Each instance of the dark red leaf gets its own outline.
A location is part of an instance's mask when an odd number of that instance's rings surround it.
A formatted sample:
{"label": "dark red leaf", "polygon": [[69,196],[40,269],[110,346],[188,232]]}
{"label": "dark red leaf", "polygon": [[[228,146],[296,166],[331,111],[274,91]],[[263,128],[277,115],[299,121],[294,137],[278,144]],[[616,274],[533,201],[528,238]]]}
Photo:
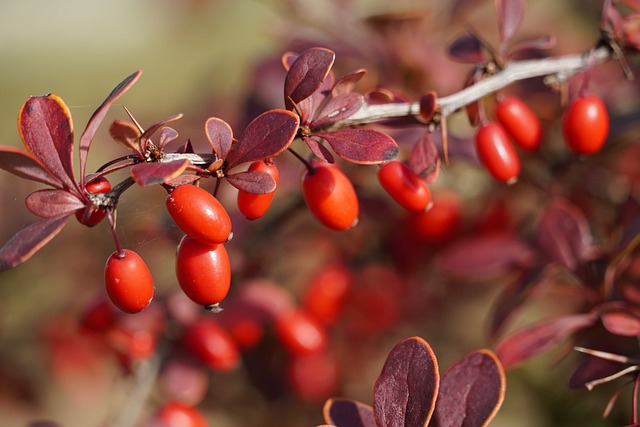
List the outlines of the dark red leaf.
{"label": "dark red leaf", "polygon": [[319,137],[327,141],[337,155],[350,162],[362,164],[378,164],[392,160],[397,156],[399,150],[397,144],[392,137],[384,133],[369,129],[345,129],[333,132],[320,132],[314,133],[314,136]]}
{"label": "dark red leaf", "polygon": [[321,48],[312,48],[303,52],[298,56],[289,69],[286,77],[284,87],[285,105],[288,110],[294,109],[294,105],[307,98],[313,94],[318,89],[329,73],[335,59],[335,53],[329,49]]}
{"label": "dark red leaf", "polygon": [[509,43],[522,23],[523,17],[523,4],[522,0],[494,0],[496,10],[500,41],[500,52],[503,56],[506,53]]}
{"label": "dark red leaf", "polygon": [[0,146],[0,169],[3,169],[19,177],[39,182],[50,185],[56,188],[63,188],[62,182],[47,171],[45,166],[35,157],[30,152],[14,147]]}
{"label": "dark red leaf", "polygon": [[300,114],[300,120],[302,124],[309,125],[314,118],[318,108],[324,104],[330,97],[332,89],[334,85],[334,78],[333,73],[330,72],[316,92],[315,92],[309,97],[298,103],[295,111]]}
{"label": "dark red leaf", "polygon": [[258,171],[245,171],[225,176],[228,182],[236,188],[248,193],[261,194],[269,193],[275,190],[276,186],[276,183],[272,176],[264,172]]}
{"label": "dark red leaf", "polygon": [[49,173],[60,181],[64,187],[80,193],[80,189],[75,181],[73,169],[73,130],[71,116],[68,108],[60,98],[55,95],[49,95],[29,98],[22,107],[19,113],[18,120],[19,133],[26,147],[47,169]]}
{"label": "dark red leaf", "polygon": [[426,123],[430,121],[438,109],[437,96],[435,92],[431,91],[421,97],[419,102],[420,110],[420,116],[422,120]]}
{"label": "dark red leaf", "polygon": [[322,142],[309,137],[302,138],[306,144],[314,155],[319,158],[329,163],[334,163],[334,159],[332,154],[326,147]]}
{"label": "dark red leaf", "polygon": [[600,316],[604,327],[607,331],[615,335],[632,337],[640,335],[640,311],[634,308],[632,305],[620,302],[609,302],[600,306],[602,312]]}
{"label": "dark red leaf", "polygon": [[493,352],[486,350],[480,350],[466,356],[455,363],[442,375],[434,417],[439,427],[486,426],[496,414],[504,400],[506,384],[505,375],[501,364]]}
{"label": "dark red leaf", "polygon": [[79,148],[81,175],[81,185],[84,186],[84,177],[86,173],[86,162],[91,143],[98,128],[104,119],[111,105],[134,84],[141,75],[142,71],[138,70],[127,77],[117,85],[91,116],[79,141]]}
{"label": "dark red leaf", "polygon": [[339,398],[333,398],[326,401],[323,407],[323,415],[326,423],[339,427],[377,427],[374,419],[372,407],[363,403],[349,399]]}
{"label": "dark red leaf", "polygon": [[452,60],[463,63],[482,64],[484,61],[484,57],[482,51],[482,42],[477,37],[472,34],[464,34],[459,36],[450,43],[447,49],[448,54]]}
{"label": "dark red leaf", "polygon": [[352,92],[356,84],[366,75],[367,71],[366,69],[359,69],[340,78],[335,84],[332,89],[331,93],[333,97],[336,97]]}
{"label": "dark red leaf", "polygon": [[409,166],[419,177],[429,183],[435,182],[436,181],[440,171],[440,159],[438,151],[430,136],[430,132],[426,132],[422,137],[412,148],[409,159]]}
{"label": "dark red leaf", "polygon": [[374,394],[373,409],[376,422],[379,427],[402,426],[424,426],[429,420],[434,410],[439,386],[439,376],[437,360],[435,355],[426,341],[418,337],[411,337],[400,342],[390,352],[374,387]]}
{"label": "dark red leaf", "polygon": [[43,218],[50,218],[74,212],[85,207],[85,203],[79,199],[76,195],[64,190],[54,189],[46,189],[31,193],[25,200],[26,205],[29,210],[36,215]]}
{"label": "dark red leaf", "polygon": [[554,35],[549,35],[547,36],[541,37],[533,39],[529,39],[518,42],[511,50],[511,55],[517,53],[529,51],[546,50],[555,47],[557,41]]}
{"label": "dark red leaf", "polygon": [[498,345],[497,354],[505,369],[509,369],[530,358],[538,355],[548,350],[553,346],[563,340],[569,337],[576,332],[593,325],[598,318],[597,314],[591,313],[580,313],[555,318],[530,325],[519,330],[510,335]]}
{"label": "dark red leaf", "polygon": [[588,355],[580,364],[574,372],[569,381],[569,387],[572,389],[576,389],[584,387],[592,381],[610,376],[620,371],[622,366],[621,364],[610,360]]}
{"label": "dark red leaf", "polygon": [[161,149],[162,148],[172,141],[176,139],[179,135],[177,131],[174,129],[170,127],[165,127],[161,129],[158,145]]}
{"label": "dark red leaf", "polygon": [[[147,142],[157,131],[168,123],[175,121],[182,118],[183,114],[176,114],[160,121],[160,122],[155,123],[145,130],[140,137],[140,150],[143,154],[146,150],[147,146]],[[178,135],[175,130],[171,129],[175,135],[174,140]],[[158,142],[157,146],[162,147],[162,145]]]}
{"label": "dark red leaf", "polygon": [[283,67],[288,71],[297,58],[298,58],[299,54],[291,51],[288,51],[282,54],[281,60]]}
{"label": "dark red leaf", "polygon": [[364,102],[363,96],[359,94],[350,92],[331,99],[326,103],[320,112],[316,114],[316,117],[310,125],[312,128],[318,126],[339,121],[349,118],[361,108]]}
{"label": "dark red leaf", "polygon": [[190,164],[189,160],[184,159],[182,160],[176,160],[166,163],[149,162],[141,163],[132,167],[130,173],[135,182],[142,187],[166,183],[170,182],[182,174]]}
{"label": "dark red leaf", "polygon": [[270,110],[257,117],[249,123],[234,150],[229,153],[227,157],[227,169],[231,169],[236,166],[242,163],[265,159],[275,157],[287,148],[291,143],[296,135],[299,124],[299,117],[295,114],[289,111],[283,110]]}
{"label": "dark red leaf", "polygon": [[[109,132],[112,138],[126,148],[137,153],[139,150],[139,138],[141,134],[137,126],[132,123],[120,120],[115,120],[109,128]],[[144,155],[144,152],[139,154]]]}
{"label": "dark red leaf", "polygon": [[60,216],[41,220],[26,227],[17,233],[0,248],[0,271],[4,271],[14,267],[27,260],[36,252],[58,234],[71,216],[70,214]]}
{"label": "dark red leaf", "polygon": [[210,117],[205,123],[205,131],[207,138],[213,149],[213,152],[221,159],[226,159],[226,158],[230,151],[233,143],[233,131],[229,124],[223,120],[215,117]]}

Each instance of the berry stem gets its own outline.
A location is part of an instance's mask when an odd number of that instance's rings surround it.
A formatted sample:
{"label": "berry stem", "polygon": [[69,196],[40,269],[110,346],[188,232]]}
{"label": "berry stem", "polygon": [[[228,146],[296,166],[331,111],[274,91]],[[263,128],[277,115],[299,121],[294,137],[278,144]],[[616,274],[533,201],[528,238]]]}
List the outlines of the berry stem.
{"label": "berry stem", "polygon": [[107,213],[107,217],[114,240],[116,247],[117,257],[121,259],[125,257],[125,252],[120,241],[118,234],[116,230],[115,210],[113,208],[109,208]]}
{"label": "berry stem", "polygon": [[300,161],[303,163],[309,172],[309,174],[314,174],[315,172],[315,168],[304,158],[298,153],[290,147],[286,149],[292,154]]}

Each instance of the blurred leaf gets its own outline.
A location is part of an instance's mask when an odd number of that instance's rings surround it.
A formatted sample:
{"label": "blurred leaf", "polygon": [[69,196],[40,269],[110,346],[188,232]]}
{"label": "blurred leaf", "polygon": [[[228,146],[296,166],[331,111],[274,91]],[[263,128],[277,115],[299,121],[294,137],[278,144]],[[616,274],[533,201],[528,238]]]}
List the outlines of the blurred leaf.
{"label": "blurred leaf", "polygon": [[311,48],[303,52],[298,56],[289,69],[285,79],[284,88],[285,105],[288,110],[292,110],[296,104],[312,95],[318,89],[329,73],[335,59],[335,53],[328,49],[322,48]]}
{"label": "blurred leaf", "polygon": [[545,50],[553,48],[557,44],[557,40],[555,36],[551,35],[547,35],[542,37],[520,41],[511,49],[511,55],[518,53],[529,51]]}
{"label": "blurred leaf", "polygon": [[332,154],[326,147],[322,142],[310,137],[302,138],[306,144],[314,155],[319,158],[329,163],[334,163],[334,159]]}
{"label": "blurred leaf", "polygon": [[484,57],[482,51],[482,43],[475,35],[466,33],[457,37],[451,42],[447,48],[447,52],[450,58],[455,61],[465,63],[480,64],[484,64]]}
{"label": "blurred leaf", "polygon": [[350,92],[331,99],[325,104],[321,111],[316,114],[316,116],[311,125],[313,127],[320,126],[324,124],[331,123],[346,119],[350,117],[358,111],[362,106],[364,102],[362,95]]}
{"label": "blurred leaf", "polygon": [[331,94],[333,97],[337,97],[352,92],[356,84],[366,75],[367,71],[366,69],[359,69],[341,77],[335,84],[332,89]]}
{"label": "blurred leaf", "polygon": [[442,375],[434,417],[438,427],[486,426],[493,418],[499,409],[504,399],[506,386],[506,378],[500,362],[492,351],[486,350],[480,350],[466,356],[455,363]]}
{"label": "blurred leaf", "polygon": [[298,58],[299,54],[291,51],[286,51],[281,57],[281,62],[284,68],[288,71],[291,67],[297,58]]}
{"label": "blurred leaf", "polygon": [[15,147],[0,146],[0,168],[5,170],[19,177],[47,184],[59,189],[63,188],[62,182],[46,170],[46,166],[39,160],[29,152]]}
{"label": "blurred leaf", "polygon": [[140,163],[132,167],[130,173],[135,182],[142,187],[167,183],[181,175],[191,163],[187,160],[183,159],[181,160],[175,160],[167,163],[151,162]]}
{"label": "blurred leaf", "polygon": [[295,137],[298,130],[299,122],[299,117],[295,114],[289,111],[283,110],[270,110],[258,116],[248,124],[234,150],[229,153],[227,157],[227,169],[229,170],[242,163],[271,158],[276,156],[286,149],[287,149]]}
{"label": "blurred leaf", "polygon": [[219,118],[211,117],[205,123],[205,131],[207,138],[213,149],[213,151],[219,159],[226,159],[231,149],[233,141],[233,131],[229,124]]}
{"label": "blurred leaf", "polygon": [[369,129],[346,129],[333,132],[315,132],[314,136],[319,137],[327,141],[332,148],[339,156],[348,161],[361,164],[377,164],[392,160],[397,156],[399,150],[396,142],[391,137],[384,133]]}
{"label": "blurred leaf", "polygon": [[50,218],[57,217],[61,215],[68,214],[85,207],[85,204],[76,195],[64,190],[56,189],[45,189],[31,193],[25,200],[26,205],[29,210],[36,215],[42,218]]}
{"label": "blurred leaf", "polygon": [[630,7],[640,12],[640,0],[623,0],[624,3]]}
{"label": "blurred leaf", "polygon": [[420,110],[420,115],[422,119],[426,122],[432,119],[434,113],[436,113],[438,106],[436,92],[432,91],[421,97],[419,102]]}
{"label": "blurred leaf", "polygon": [[226,176],[228,182],[237,189],[248,193],[259,194],[264,194],[273,192],[276,188],[276,183],[272,176],[265,172],[259,171],[246,171],[233,174]]}
{"label": "blurred leaf", "polygon": [[411,337],[400,342],[390,352],[379,376],[375,383],[373,407],[374,415],[377,425],[381,427],[396,426],[424,426],[429,420],[434,410],[439,387],[439,376],[437,360],[435,355],[426,341],[418,337]]}
{"label": "blurred leaf", "polygon": [[440,172],[440,159],[438,151],[430,136],[430,132],[425,132],[421,138],[412,148],[409,159],[409,166],[419,177],[429,183],[435,182]]}
{"label": "blurred leaf", "polygon": [[578,366],[572,375],[568,384],[571,389],[576,389],[586,387],[586,385],[592,381],[607,377],[616,373],[621,370],[621,364],[610,360],[599,358],[600,357],[587,356]]}
{"label": "blurred leaf", "polygon": [[522,0],[494,0],[496,10],[500,42],[500,50],[501,56],[505,54],[508,48],[508,45],[522,23],[523,17],[523,4]]}
{"label": "blurred leaf", "polygon": [[333,398],[326,401],[323,407],[323,413],[325,421],[330,425],[334,425],[337,427],[377,427],[374,418],[372,407],[363,403],[348,399],[338,398]]}
{"label": "blurred leaf", "polygon": [[615,335],[631,337],[640,336],[640,311],[633,306],[622,302],[608,302],[600,306],[602,312],[600,317],[604,327],[607,331]]}
{"label": "blurred leaf", "polygon": [[[139,150],[139,146],[138,141],[141,134],[138,128],[134,124],[127,121],[115,120],[109,128],[109,132],[112,138],[126,148],[137,153]],[[144,155],[144,152],[139,154]]]}

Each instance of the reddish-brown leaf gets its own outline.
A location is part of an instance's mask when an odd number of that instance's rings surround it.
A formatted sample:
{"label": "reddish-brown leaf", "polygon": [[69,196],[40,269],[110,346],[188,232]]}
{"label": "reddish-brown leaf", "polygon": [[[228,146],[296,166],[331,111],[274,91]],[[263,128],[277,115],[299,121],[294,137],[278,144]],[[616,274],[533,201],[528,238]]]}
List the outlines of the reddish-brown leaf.
{"label": "reddish-brown leaf", "polygon": [[86,162],[91,143],[98,128],[104,119],[111,105],[135,83],[141,75],[142,71],[138,70],[127,77],[117,85],[91,116],[79,141],[79,148],[81,175],[81,185],[84,186],[84,177],[86,173]]}
{"label": "reddish-brown leaf", "polygon": [[553,346],[563,340],[569,337],[576,332],[591,326],[595,323],[598,318],[597,314],[591,313],[580,313],[555,318],[530,325],[519,330],[508,336],[498,345],[497,354],[505,369],[509,369],[530,358],[538,355],[548,350]]}
{"label": "reddish-brown leaf", "polygon": [[[139,145],[138,141],[141,134],[137,126],[130,122],[119,120],[114,120],[109,128],[109,132],[112,138],[126,148],[137,153],[139,150]],[[139,154],[144,155],[144,152]]]}
{"label": "reddish-brown leaf", "polygon": [[31,193],[25,200],[26,205],[29,210],[36,215],[43,218],[48,218],[57,217],[61,215],[68,214],[85,207],[85,204],[75,195],[65,190],[55,189],[45,189]]}
{"label": "reddish-brown leaf", "polygon": [[306,144],[314,155],[319,158],[329,163],[334,163],[334,159],[332,154],[324,144],[323,142],[313,138],[309,137],[302,138]]}
{"label": "reddish-brown leaf", "polygon": [[36,252],[58,234],[71,216],[69,213],[58,217],[44,219],[34,223],[26,227],[17,233],[0,248],[0,272],[15,267],[28,259]]}
{"label": "reddish-brown leaf", "polygon": [[248,193],[259,194],[265,194],[274,191],[276,187],[276,183],[272,176],[267,173],[255,170],[257,171],[246,171],[228,175],[226,177],[228,182],[236,188]]}
{"label": "reddish-brown leaf", "polygon": [[366,75],[367,71],[366,69],[359,69],[340,78],[335,84],[332,89],[331,93],[333,97],[337,97],[344,94],[352,92],[356,84]]}
{"label": "reddish-brown leaf", "polygon": [[160,132],[160,134],[158,144],[159,147],[162,148],[174,140],[179,136],[178,132],[174,129],[170,127],[163,127]]}
{"label": "reddish-brown leaf", "polygon": [[285,105],[288,110],[292,110],[296,104],[312,95],[318,89],[329,73],[335,59],[335,53],[329,49],[321,48],[312,48],[303,52],[298,56],[289,69],[285,80],[284,89]]}
{"label": "reddish-brown leaf", "polygon": [[423,121],[426,122],[430,121],[438,108],[437,100],[437,96],[435,92],[431,91],[421,97],[419,102],[420,110],[420,116]]}
{"label": "reddish-brown leaf", "polygon": [[464,63],[481,64],[484,62],[484,57],[482,51],[482,42],[477,37],[472,34],[462,34],[454,39],[447,48],[447,52],[450,58],[455,61]]}
{"label": "reddish-brown leaf", "polygon": [[393,138],[384,133],[369,129],[345,129],[333,132],[320,132],[314,133],[314,136],[319,137],[327,141],[337,155],[350,162],[362,164],[378,164],[392,160],[397,156],[399,150],[397,144]]}
{"label": "reddish-brown leaf", "polygon": [[426,341],[418,337],[411,337],[400,342],[390,352],[374,387],[374,394],[373,409],[376,422],[379,427],[403,427],[426,426],[434,410],[439,387],[439,376],[437,360],[435,355]]}
{"label": "reddish-brown leaf", "polygon": [[436,181],[440,171],[440,157],[437,148],[430,137],[430,133],[426,132],[422,137],[412,148],[409,159],[409,166],[419,177],[429,183],[435,182]]}
{"label": "reddish-brown leaf", "polygon": [[213,149],[213,152],[221,159],[226,159],[232,146],[233,140],[233,132],[231,126],[223,120],[215,117],[210,117],[205,123],[205,131],[207,138]]}
{"label": "reddish-brown leaf", "polygon": [[584,387],[592,381],[610,376],[618,372],[626,366],[614,361],[588,355],[578,366],[572,375],[569,381],[569,387],[572,389],[576,389]]}
{"label": "reddish-brown leaf", "polygon": [[602,312],[600,316],[604,328],[609,332],[615,335],[632,337],[640,335],[640,311],[633,306],[622,302],[609,302],[600,306]]}
{"label": "reddish-brown leaf", "polygon": [[229,153],[227,157],[228,170],[242,163],[265,159],[275,157],[287,148],[291,143],[296,135],[299,124],[299,117],[295,114],[289,111],[283,110],[270,110],[257,117],[248,124],[234,150]]}
{"label": "reddish-brown leaf", "polygon": [[166,163],[149,162],[141,163],[132,167],[130,173],[135,182],[142,187],[160,184],[167,183],[175,179],[183,173],[190,164],[189,160],[183,159],[181,160],[176,160]]}
{"label": "reddish-brown leaf", "polygon": [[310,125],[312,128],[318,126],[324,125],[346,119],[350,117],[360,109],[364,102],[363,96],[356,93],[350,92],[331,99],[326,103],[320,112],[316,114],[316,117]]}
{"label": "reddish-brown leaf", "polygon": [[30,152],[14,147],[0,146],[0,169],[3,169],[19,177],[47,184],[59,189],[63,188],[62,182],[54,176],[50,174],[44,165],[34,156]]}
{"label": "reddish-brown leaf", "polygon": [[325,421],[330,425],[334,425],[337,427],[377,427],[374,418],[372,407],[363,403],[349,399],[339,398],[333,398],[326,401],[323,407],[323,414]]}
{"label": "reddish-brown leaf", "polygon": [[509,43],[522,23],[523,15],[523,4],[522,0],[494,0],[496,10],[500,42],[500,52],[503,56],[508,48]]}
{"label": "reddish-brown leaf", "polygon": [[298,58],[299,54],[291,51],[286,51],[288,52],[283,53],[281,57],[281,62],[285,70],[289,70],[294,62]]}
{"label": "reddish-brown leaf", "polygon": [[[151,125],[148,129],[146,129],[140,137],[140,150],[143,154],[145,152],[147,147],[147,143],[150,139],[157,131],[168,123],[175,121],[182,118],[183,114],[176,114]],[[177,132],[169,127],[175,133],[175,137],[173,139],[178,136]],[[159,142],[156,146],[163,147]],[[171,137],[170,133],[169,135],[164,135]]]}
{"label": "reddish-brown leaf", "polygon": [[18,118],[18,126],[20,135],[25,146],[47,169],[50,174],[55,177],[67,188],[79,194],[81,193],[75,180],[73,169],[73,129],[71,115],[65,103],[55,95],[51,94],[44,96],[32,97],[27,100],[20,110]]}
{"label": "reddish-brown leaf", "polygon": [[501,364],[493,352],[486,350],[480,350],[466,356],[455,363],[442,375],[434,415],[434,419],[438,427],[486,426],[496,414],[504,400],[506,385],[505,375]]}

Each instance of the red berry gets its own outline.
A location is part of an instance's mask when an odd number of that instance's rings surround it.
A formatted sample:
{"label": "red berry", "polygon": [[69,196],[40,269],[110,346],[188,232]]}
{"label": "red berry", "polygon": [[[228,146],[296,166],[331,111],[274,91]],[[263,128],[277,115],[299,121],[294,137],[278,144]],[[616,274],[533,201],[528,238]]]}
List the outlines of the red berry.
{"label": "red berry", "polygon": [[167,197],[166,204],[169,213],[179,228],[189,236],[209,244],[215,244],[227,241],[231,233],[231,221],[227,212],[221,203],[210,193],[204,189],[190,184],[177,186]]}
{"label": "red berry", "polygon": [[[82,224],[88,227],[93,227],[103,220],[106,215],[106,209],[98,209],[94,204],[89,204],[88,206],[76,212],[76,219]],[[102,194],[111,191],[111,185],[107,178],[100,176],[85,184],[85,189],[88,193],[95,194]]]}
{"label": "red berry", "polygon": [[434,194],[433,205],[428,211],[411,214],[409,220],[410,228],[413,234],[419,238],[428,242],[437,243],[444,241],[456,232],[460,224],[462,215],[461,210],[461,202],[459,197],[456,193],[449,191],[441,191]]}
{"label": "red berry", "polygon": [[599,151],[605,143],[608,135],[609,127],[609,116],[605,105],[601,99],[595,95],[587,95],[576,98],[568,107],[563,115],[562,126],[563,135],[568,146],[577,154],[593,154]]}
{"label": "red berry", "polygon": [[494,122],[490,122],[481,126],[476,133],[476,149],[480,160],[492,176],[498,180],[510,184],[516,182],[520,171],[520,162],[517,154],[504,128],[498,123]]}
{"label": "red berry", "polygon": [[342,265],[338,264],[325,266],[313,277],[306,287],[303,296],[303,305],[309,313],[326,325],[330,326],[334,324],[343,310],[352,287],[352,275],[349,269]]}
{"label": "red berry", "polygon": [[349,229],[357,223],[359,211],[359,205],[355,189],[350,181],[337,164],[331,164],[315,160],[311,165],[311,169],[307,169],[303,175],[303,196],[307,205],[317,220],[326,226],[335,230],[341,231]]}
{"label": "red berry", "polygon": [[187,327],[183,338],[186,347],[200,360],[208,366],[213,369],[220,372],[226,372],[230,371],[236,367],[240,360],[240,352],[235,342],[232,337],[225,329],[209,318],[201,318]]}
{"label": "red berry", "polygon": [[178,246],[176,260],[176,273],[179,284],[186,295],[197,304],[208,306],[219,303],[228,293],[231,279],[230,264],[227,252],[223,244],[207,244],[185,235]]}
{"label": "red berry", "polygon": [[339,375],[337,363],[335,356],[328,352],[321,352],[304,355],[294,356],[289,362],[287,368],[287,378],[290,386],[295,393],[303,400],[311,403],[316,402],[322,402],[336,394],[338,387],[339,379]]}
{"label": "red berry", "polygon": [[426,210],[429,206],[431,202],[431,193],[425,181],[419,178],[412,169],[402,162],[393,160],[383,165],[379,169],[377,175],[379,181],[382,186],[395,201],[407,210],[417,212]]}
{"label": "red berry", "polygon": [[295,355],[303,355],[323,351],[328,346],[328,337],[324,326],[307,312],[303,309],[295,309],[284,313],[276,319],[275,326],[276,335],[288,351]]}
{"label": "red berry", "polygon": [[208,424],[203,414],[196,408],[177,401],[173,401],[166,403],[159,409],[150,426],[159,427],[208,427]]}
{"label": "red berry", "polygon": [[[241,213],[248,219],[253,220],[262,217],[268,209],[274,196],[275,190],[265,194],[256,194],[243,191],[238,191],[237,201],[238,207]],[[251,164],[248,170],[251,171],[259,171],[267,173],[272,176],[277,185],[279,178],[279,174],[276,165],[272,163],[266,163],[263,161],[256,161]]]}
{"label": "red berry", "polygon": [[498,120],[513,139],[516,144],[527,150],[534,150],[539,147],[542,139],[542,128],[539,119],[528,106],[518,97],[513,96],[502,99],[496,104],[496,115]]}
{"label": "red berry", "polygon": [[136,253],[130,250],[125,250],[120,254],[116,251],[109,258],[106,263],[105,270],[105,284],[108,296],[111,300],[118,308],[127,313],[136,313],[141,311],[148,306],[153,297],[154,289],[153,279],[151,273],[142,258]]}

